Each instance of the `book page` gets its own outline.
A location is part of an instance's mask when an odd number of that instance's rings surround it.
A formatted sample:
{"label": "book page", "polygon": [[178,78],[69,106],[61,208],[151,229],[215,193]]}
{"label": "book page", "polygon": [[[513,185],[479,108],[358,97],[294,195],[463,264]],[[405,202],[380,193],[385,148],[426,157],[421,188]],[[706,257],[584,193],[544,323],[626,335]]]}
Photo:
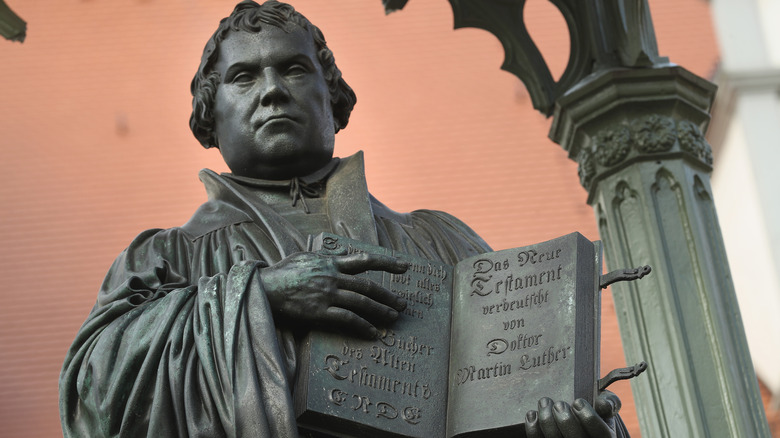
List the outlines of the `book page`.
{"label": "book page", "polygon": [[597,276],[593,244],[577,232],[553,240],[522,248],[499,251],[467,259],[456,265],[453,306],[447,436],[493,431],[486,436],[496,436],[503,432],[518,434],[528,410],[536,410],[538,401],[542,397],[572,402],[581,396],[592,402],[595,385],[596,349],[598,323],[594,314],[598,292],[594,287]]}
{"label": "book page", "polygon": [[[361,275],[381,284],[406,300],[407,306],[393,326],[381,328],[381,338],[374,340],[365,340],[338,333],[312,332],[304,342],[295,392],[296,415],[301,426],[339,436],[365,437],[370,436],[436,438],[445,436],[446,402],[452,280],[452,270],[450,266],[415,257],[393,253],[393,255],[409,262],[410,268],[403,274],[372,272]],[[391,254],[390,250],[330,234],[318,236],[317,249],[335,252],[365,252]]]}

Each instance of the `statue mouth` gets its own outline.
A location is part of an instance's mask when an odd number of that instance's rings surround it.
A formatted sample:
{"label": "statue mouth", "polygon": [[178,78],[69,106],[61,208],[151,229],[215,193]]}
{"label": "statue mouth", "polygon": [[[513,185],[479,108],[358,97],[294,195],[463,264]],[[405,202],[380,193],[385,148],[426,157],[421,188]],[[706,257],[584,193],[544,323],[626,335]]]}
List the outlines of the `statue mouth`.
{"label": "statue mouth", "polygon": [[273,114],[275,115],[268,116],[261,119],[255,123],[255,128],[257,129],[261,128],[266,125],[279,122],[297,122],[296,118],[293,117],[287,114]]}

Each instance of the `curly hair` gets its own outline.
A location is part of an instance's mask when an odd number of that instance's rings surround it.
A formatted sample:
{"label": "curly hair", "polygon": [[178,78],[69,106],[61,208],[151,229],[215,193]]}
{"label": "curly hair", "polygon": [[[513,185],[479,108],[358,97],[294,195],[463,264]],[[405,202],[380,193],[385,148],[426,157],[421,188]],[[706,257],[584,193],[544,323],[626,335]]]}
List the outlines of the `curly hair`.
{"label": "curly hair", "polygon": [[191,83],[191,92],[193,96],[193,109],[190,119],[190,128],[197,139],[205,148],[218,147],[215,131],[215,123],[213,109],[217,88],[221,80],[220,74],[214,68],[218,60],[219,52],[219,45],[231,32],[244,31],[256,33],[262,31],[261,24],[267,24],[288,31],[290,23],[297,25],[309,34],[314,43],[325,81],[328,85],[334,120],[335,133],[346,127],[351,112],[356,102],[356,95],[348,84],[343,80],[341,72],[336,65],[333,54],[327,46],[323,33],[305,17],[294,9],[291,5],[272,0],[267,1],[261,5],[251,0],[245,0],[238,4],[229,16],[221,20],[219,26],[205,46],[200,65]]}

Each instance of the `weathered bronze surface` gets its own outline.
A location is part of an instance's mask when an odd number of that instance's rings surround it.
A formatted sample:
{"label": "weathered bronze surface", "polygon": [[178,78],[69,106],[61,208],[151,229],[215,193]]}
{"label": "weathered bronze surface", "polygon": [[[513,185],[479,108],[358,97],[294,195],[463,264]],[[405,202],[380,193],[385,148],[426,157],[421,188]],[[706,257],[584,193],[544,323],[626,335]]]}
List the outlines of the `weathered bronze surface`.
{"label": "weathered bronze surface", "polygon": [[17,15],[9,8],[3,0],[0,0],[0,35],[9,40],[13,41],[24,42],[26,35],[26,22]]}
{"label": "weathered bronze surface", "polygon": [[378,337],[368,340],[321,331],[312,331],[303,341],[295,392],[296,415],[300,425],[356,436],[433,438],[445,436],[448,393],[447,389],[452,301],[452,267],[426,258],[406,256],[398,252],[331,234],[322,234],[313,240],[313,248],[330,253],[361,252],[390,255],[406,261],[410,266],[404,274],[391,274],[373,271],[365,273],[364,277],[384,286],[405,301],[406,307],[395,322],[382,328]]}
{"label": "weathered bronze surface", "polygon": [[526,86],[536,109],[548,116],[552,114],[557,100],[571,89],[581,80],[595,71],[617,67],[644,67],[667,63],[669,59],[659,56],[648,4],[642,0],[618,0],[607,2],[587,2],[576,0],[550,0],[564,17],[570,36],[570,56],[565,71],[556,82],[553,77],[542,55],[527,29],[524,19],[525,0],[508,0],[485,3],[479,0],[450,0],[454,16],[455,28],[474,27],[486,30],[494,34],[502,43],[506,56],[501,68],[517,76]]}
{"label": "weathered bronze surface", "polygon": [[[193,84],[192,131],[204,147],[218,147],[232,174],[200,173],[209,198],[182,227],[144,231],[119,255],[106,277],[94,307],[67,354],[60,379],[60,410],[64,436],[255,436],[276,437],[299,436],[292,399],[302,339],[314,327],[356,338],[374,338],[404,310],[407,302],[389,290],[358,275],[368,271],[401,274],[408,265],[388,255],[334,254],[307,251],[307,236],[328,232],[453,266],[458,260],[490,250],[483,240],[459,220],[443,212],[423,210],[402,214],[389,209],[367,193],[361,155],[341,159],[333,158],[334,134],[346,126],[356,97],[342,77],[320,31],[288,5],[270,1],[261,6],[245,0],[221,24],[206,46]],[[614,436],[619,399],[605,392],[593,402],[540,400],[538,411],[530,411],[525,422],[529,437],[556,436],[558,429],[572,432],[571,436]]]}

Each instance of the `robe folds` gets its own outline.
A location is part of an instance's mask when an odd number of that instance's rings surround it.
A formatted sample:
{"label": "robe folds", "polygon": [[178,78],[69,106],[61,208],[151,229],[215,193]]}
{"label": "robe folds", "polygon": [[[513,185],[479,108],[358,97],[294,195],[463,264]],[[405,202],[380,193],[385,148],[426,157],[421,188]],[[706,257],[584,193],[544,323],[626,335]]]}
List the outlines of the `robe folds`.
{"label": "robe folds", "polygon": [[[267,299],[246,300],[249,294],[265,295],[257,271],[305,248],[307,237],[252,193],[254,189],[205,169],[200,175],[210,198],[185,225],[173,229],[143,231],[113,263],[99,292],[96,303],[69,350],[60,377],[60,413],[65,437],[298,437],[292,406],[292,385],[296,368],[296,327],[276,327]],[[424,210],[403,214],[393,212],[367,193],[361,154],[342,160],[325,185],[327,216],[337,234],[451,264],[463,258],[490,250],[486,243],[463,223],[446,213]]]}

